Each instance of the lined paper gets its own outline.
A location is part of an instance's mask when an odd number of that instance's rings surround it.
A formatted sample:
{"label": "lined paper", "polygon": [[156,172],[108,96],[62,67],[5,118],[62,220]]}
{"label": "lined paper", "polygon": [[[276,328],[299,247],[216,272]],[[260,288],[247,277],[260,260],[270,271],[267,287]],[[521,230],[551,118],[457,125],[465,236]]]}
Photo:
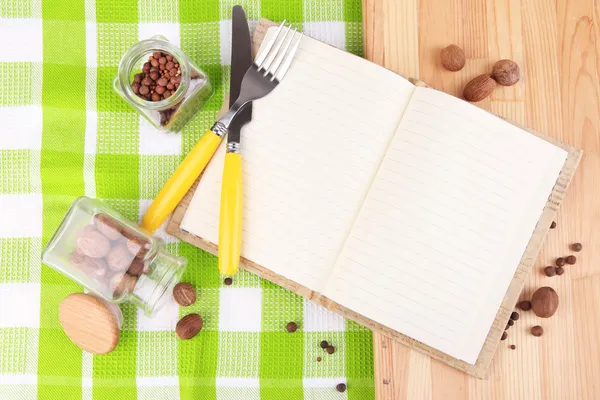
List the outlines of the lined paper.
{"label": "lined paper", "polygon": [[[268,96],[254,103],[253,119],[242,131],[242,147],[244,196],[242,256],[294,281],[317,291],[324,285],[364,199],[414,88],[408,81],[369,62],[304,36],[290,69],[281,84]],[[205,171],[181,225],[183,229],[214,243],[218,242],[219,208],[224,151],[222,145]]]}
{"label": "lined paper", "polygon": [[416,88],[323,294],[354,311],[468,363],[475,363],[506,291],[567,156],[565,151],[465,102],[429,88]]}

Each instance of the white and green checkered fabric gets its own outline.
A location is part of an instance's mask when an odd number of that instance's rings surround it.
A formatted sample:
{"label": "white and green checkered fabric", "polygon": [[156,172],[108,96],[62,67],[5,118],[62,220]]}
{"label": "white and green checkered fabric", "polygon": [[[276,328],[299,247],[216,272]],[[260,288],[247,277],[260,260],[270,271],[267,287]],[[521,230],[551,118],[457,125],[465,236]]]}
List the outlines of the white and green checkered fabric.
{"label": "white and green checkered fabric", "polygon": [[[241,3],[253,25],[262,17],[278,21],[285,18],[307,34],[352,52],[361,53],[361,0],[7,0],[0,1],[0,245],[0,399],[317,399],[369,399],[374,397],[372,340],[371,332],[245,271],[238,273],[232,286],[224,286],[213,256],[160,232],[170,250],[190,260],[183,279],[197,286],[199,302],[185,309],[169,303],[156,318],[148,319],[132,305],[122,305],[124,321],[119,347],[109,355],[93,356],[72,345],[58,323],[58,305],[65,296],[83,289],[40,262],[41,252],[75,198],[84,195],[100,199],[132,219],[139,219],[157,192],[202,133],[212,125],[228,88],[231,6]],[[111,90],[119,59],[129,46],[159,33],[177,45],[206,71],[217,89],[213,98],[179,135],[166,135],[155,130]],[[205,320],[203,331],[191,341],[177,341],[173,328],[180,316],[197,311]],[[328,356],[319,346],[321,339],[331,342],[338,351]],[[299,330],[290,334],[283,329],[288,321],[298,322]],[[339,394],[334,385],[346,382],[348,391]]]}

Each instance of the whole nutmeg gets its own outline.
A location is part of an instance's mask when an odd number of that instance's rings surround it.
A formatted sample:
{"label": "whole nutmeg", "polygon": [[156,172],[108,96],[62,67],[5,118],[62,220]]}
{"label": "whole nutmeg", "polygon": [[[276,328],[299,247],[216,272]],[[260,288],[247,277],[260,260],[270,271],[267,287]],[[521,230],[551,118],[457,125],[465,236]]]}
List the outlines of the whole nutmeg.
{"label": "whole nutmeg", "polygon": [[128,251],[126,247],[121,245],[117,245],[112,248],[106,256],[106,258],[108,265],[111,270],[119,272],[127,270],[134,258],[132,254]]}
{"label": "whole nutmeg", "polygon": [[198,334],[202,328],[203,321],[200,315],[194,313],[185,316],[177,323],[176,328],[176,334],[180,339],[187,340],[192,338]]}
{"label": "whole nutmeg", "polygon": [[531,334],[536,337],[539,337],[543,335],[544,331],[542,327],[538,325],[531,327]]}
{"label": "whole nutmeg", "polygon": [[500,60],[494,64],[491,76],[497,83],[503,86],[509,86],[513,85],[519,81],[520,77],[520,72],[519,67],[513,60],[504,59]]}
{"label": "whole nutmeg", "polygon": [[81,270],[82,269],[90,276],[94,278],[102,278],[107,275],[108,268],[106,262],[102,259],[87,257],[81,266]]}
{"label": "whole nutmeg", "polygon": [[173,296],[175,300],[179,305],[184,306],[190,306],[196,302],[196,290],[194,286],[189,283],[185,282],[181,282],[174,286],[173,291]]}
{"label": "whole nutmeg", "polygon": [[482,100],[489,96],[495,88],[497,84],[495,80],[491,78],[490,74],[483,74],[476,77],[469,82],[465,87],[463,93],[464,98],[468,101],[473,102],[477,102]]}
{"label": "whole nutmeg", "polygon": [[126,274],[117,274],[113,276],[110,280],[109,285],[113,292],[113,297],[117,298],[121,297],[125,292],[132,293],[134,289],[137,282],[137,277],[133,277],[125,273]]}
{"label": "whole nutmeg", "polygon": [[78,252],[87,256],[94,258],[101,258],[107,255],[110,250],[110,241],[92,226],[86,226],[77,236],[76,243]]}
{"label": "whole nutmeg", "polygon": [[143,273],[145,266],[144,261],[139,259],[135,258],[132,262],[127,271],[128,274],[134,276],[139,276]]}
{"label": "whole nutmeg", "polygon": [[558,307],[559,303],[559,299],[558,295],[555,290],[550,287],[541,287],[534,292],[532,296],[531,301],[532,309],[537,316],[543,318],[548,318],[552,316],[556,311]]}
{"label": "whole nutmeg", "polygon": [[117,240],[121,237],[120,230],[120,226],[118,222],[108,215],[103,213],[94,215],[94,223],[99,232],[111,240]]}
{"label": "whole nutmeg", "polygon": [[453,72],[461,70],[464,67],[466,59],[464,52],[459,46],[453,44],[443,48],[440,53],[441,61],[442,66],[446,69]]}

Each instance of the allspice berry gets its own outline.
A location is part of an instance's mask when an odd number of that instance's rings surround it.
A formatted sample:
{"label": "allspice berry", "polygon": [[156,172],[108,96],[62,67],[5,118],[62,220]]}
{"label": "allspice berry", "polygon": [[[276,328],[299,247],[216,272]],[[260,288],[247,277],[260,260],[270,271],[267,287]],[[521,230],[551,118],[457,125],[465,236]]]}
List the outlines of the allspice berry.
{"label": "allspice berry", "polygon": [[492,78],[499,84],[503,86],[509,86],[513,85],[519,81],[520,77],[520,72],[519,67],[513,60],[504,59],[500,60],[494,64],[492,72]]}
{"label": "allspice berry", "polygon": [[200,315],[194,313],[185,316],[177,323],[176,328],[176,333],[179,338],[183,340],[187,340],[192,338],[196,336],[201,330],[203,325],[203,321]]}
{"label": "allspice berry", "polygon": [[527,311],[531,309],[531,302],[526,300],[525,301],[521,301],[518,305],[518,308],[524,311]]}
{"label": "allspice berry", "polygon": [[345,392],[347,387],[346,388],[346,384],[342,383],[341,383],[336,386],[336,390],[341,393]]}
{"label": "allspice berry", "polygon": [[507,333],[508,332],[504,331],[501,337],[501,339],[502,341],[506,339],[507,337]]}
{"label": "allspice berry", "polygon": [[297,324],[294,322],[290,322],[286,324],[286,329],[289,333],[293,333],[297,331]]}
{"label": "allspice berry", "polygon": [[324,340],[320,342],[320,346],[322,349],[326,349],[329,345],[327,341]]}
{"label": "allspice berry", "polygon": [[196,290],[194,286],[189,283],[185,282],[179,282],[173,289],[173,297],[178,304],[182,306],[190,306],[196,302]]}
{"label": "allspice berry", "polygon": [[546,276],[551,277],[555,275],[556,273],[556,268],[553,266],[548,266],[544,268],[544,272]]}
{"label": "allspice berry", "polygon": [[333,354],[335,351],[335,347],[331,345],[326,348],[326,352],[329,354]]}
{"label": "allspice berry", "polygon": [[518,320],[520,317],[520,315],[516,312],[512,312],[510,316],[510,319],[514,321]]}
{"label": "allspice berry", "polygon": [[576,262],[576,256],[572,255],[570,255],[566,257],[565,262],[570,265],[574,265]]}
{"label": "allspice berry", "polygon": [[557,267],[556,270],[556,275],[559,275],[557,276],[563,275],[565,271],[563,267]]}
{"label": "allspice berry", "polygon": [[556,266],[561,267],[563,267],[565,265],[566,261],[564,258],[560,257],[555,260],[555,262]]}
{"label": "allspice berry", "polygon": [[550,227],[550,229],[555,229],[557,224],[556,223],[555,221],[552,221]]}
{"label": "allspice berry", "polygon": [[461,70],[465,66],[466,58],[464,52],[459,46],[453,44],[443,48],[440,53],[441,61],[442,66],[446,69],[453,72]]}
{"label": "allspice berry", "polygon": [[531,334],[536,337],[539,337],[543,335],[544,331],[542,327],[538,325],[531,327]]}
{"label": "allspice berry", "polygon": [[543,318],[548,318],[552,316],[556,311],[558,307],[559,303],[559,299],[558,295],[555,290],[550,287],[542,287],[537,289],[532,296],[531,301],[532,309],[537,316]]}
{"label": "allspice berry", "polygon": [[580,252],[582,249],[582,244],[580,243],[573,243],[571,246],[572,251],[576,252]]}

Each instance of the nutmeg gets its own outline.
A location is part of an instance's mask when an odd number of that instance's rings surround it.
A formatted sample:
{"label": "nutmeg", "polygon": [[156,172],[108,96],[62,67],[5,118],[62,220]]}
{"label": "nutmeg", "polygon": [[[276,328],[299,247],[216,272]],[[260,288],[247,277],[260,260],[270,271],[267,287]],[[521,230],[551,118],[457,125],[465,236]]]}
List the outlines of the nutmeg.
{"label": "nutmeg", "polygon": [[541,287],[534,292],[532,296],[531,301],[532,309],[537,316],[543,318],[548,318],[552,316],[556,311],[558,307],[559,303],[559,299],[558,295],[555,290],[550,287]]}
{"label": "nutmeg", "polygon": [[519,81],[520,77],[520,72],[519,67],[513,60],[504,59],[500,60],[494,64],[491,76],[497,83],[503,86],[509,86],[513,85]]}
{"label": "nutmeg", "polygon": [[85,227],[83,230],[78,233],[76,241],[77,247],[77,252],[93,258],[101,258],[107,255],[110,249],[110,241],[103,235],[90,225]]}
{"label": "nutmeg", "polygon": [[111,270],[119,272],[127,270],[132,262],[133,258],[132,254],[128,251],[126,247],[121,245],[117,245],[112,248],[106,256],[106,258],[108,265]]}
{"label": "nutmeg", "polygon": [[120,233],[120,224],[109,215],[102,213],[94,215],[94,223],[99,232],[106,236],[110,240],[118,240],[122,236]]}
{"label": "nutmeg", "polygon": [[453,44],[443,48],[440,53],[441,63],[444,68],[450,71],[458,71],[462,69],[465,65],[466,59],[464,52],[459,46]]}
{"label": "nutmeg", "polygon": [[185,282],[181,282],[174,286],[173,291],[173,296],[175,300],[179,305],[184,306],[190,306],[196,302],[196,290],[194,286],[189,283]]}
{"label": "nutmeg", "polygon": [[491,78],[490,74],[483,74],[476,77],[469,82],[465,87],[463,93],[464,98],[468,101],[473,102],[477,102],[482,100],[489,96],[497,85],[495,80]]}
{"label": "nutmeg", "polygon": [[184,317],[177,323],[176,328],[176,333],[179,338],[185,340],[191,339],[199,333],[203,325],[203,321],[200,315],[196,314],[189,314]]}

